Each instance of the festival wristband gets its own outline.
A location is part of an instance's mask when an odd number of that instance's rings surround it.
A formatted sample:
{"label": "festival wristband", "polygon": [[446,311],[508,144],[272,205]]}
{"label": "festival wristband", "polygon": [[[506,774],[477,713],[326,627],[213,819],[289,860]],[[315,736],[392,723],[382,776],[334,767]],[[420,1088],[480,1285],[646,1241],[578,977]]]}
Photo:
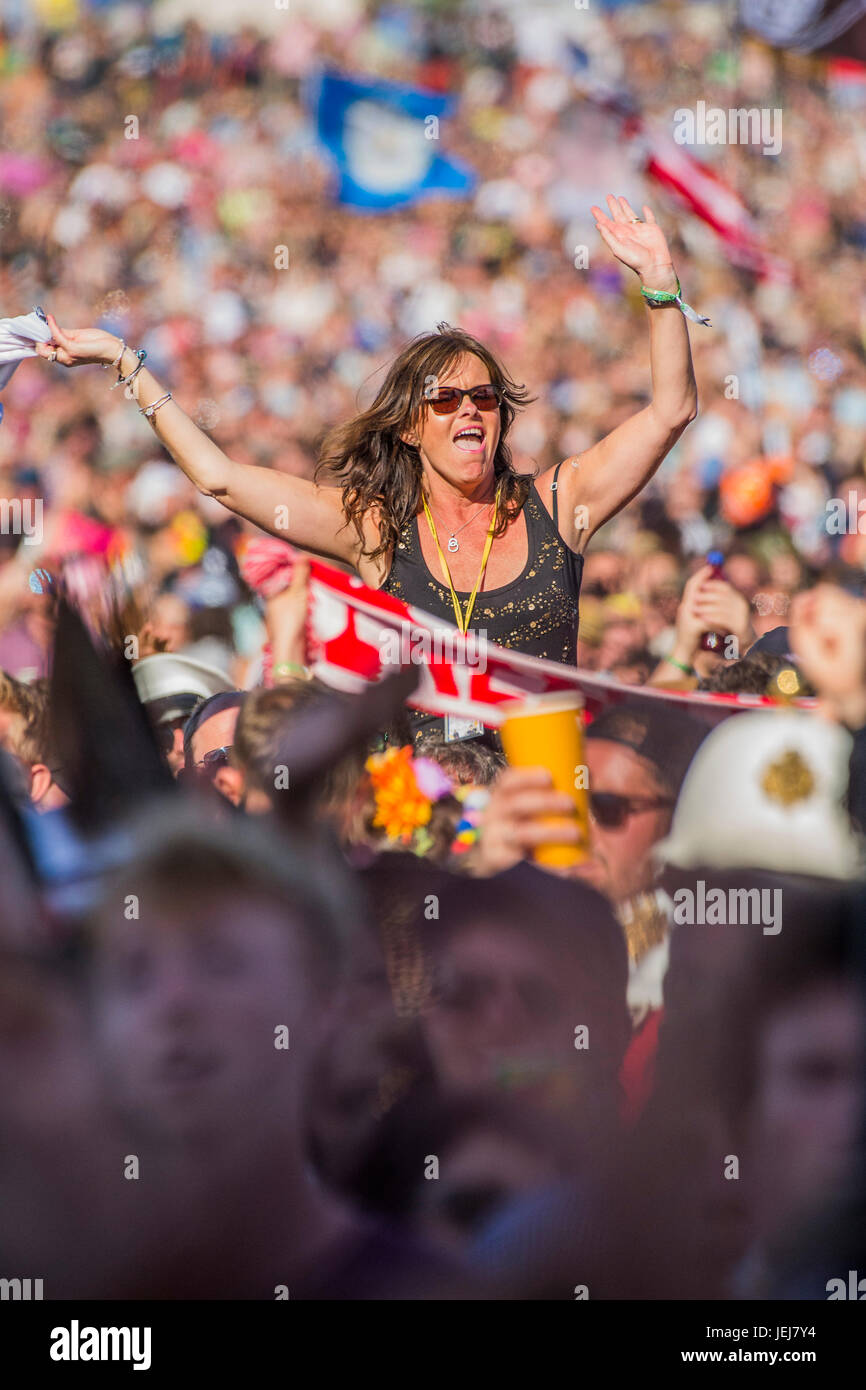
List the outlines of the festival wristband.
{"label": "festival wristband", "polygon": [[695,672],[693,667],[682,662],[670,655],[664,657],[665,661],[679,670],[689,677],[694,676]]}
{"label": "festival wristband", "polygon": [[306,679],[310,679],[310,673],[307,667],[298,663],[292,662],[282,662],[273,665],[273,674],[275,678],[286,676],[293,678]]}
{"label": "festival wristband", "polygon": [[677,276],[677,289],[676,293],[658,290],[654,290],[641,287],[641,293],[649,305],[653,307],[658,307],[670,304],[676,304],[687,319],[693,322],[709,326],[713,326],[708,318],[700,315],[683,301],[681,294],[681,283]]}

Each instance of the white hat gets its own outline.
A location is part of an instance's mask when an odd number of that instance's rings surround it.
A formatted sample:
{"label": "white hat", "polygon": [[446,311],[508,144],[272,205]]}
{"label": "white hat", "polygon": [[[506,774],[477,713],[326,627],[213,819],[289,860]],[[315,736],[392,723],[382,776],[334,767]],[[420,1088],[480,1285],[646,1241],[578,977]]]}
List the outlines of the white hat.
{"label": "white hat", "polygon": [[842,879],[859,877],[863,863],[862,843],[854,832],[842,803],[847,785],[852,737],[842,728],[808,712],[788,710],[741,713],[728,718],[710,734],[696,754],[679,794],[669,836],[655,847],[656,857],[677,868],[750,868]]}
{"label": "white hat", "polygon": [[210,697],[219,693],[233,691],[236,687],[224,672],[183,655],[172,653],[159,653],[143,659],[133,666],[133,674],[139,698],[143,704],[173,696]]}

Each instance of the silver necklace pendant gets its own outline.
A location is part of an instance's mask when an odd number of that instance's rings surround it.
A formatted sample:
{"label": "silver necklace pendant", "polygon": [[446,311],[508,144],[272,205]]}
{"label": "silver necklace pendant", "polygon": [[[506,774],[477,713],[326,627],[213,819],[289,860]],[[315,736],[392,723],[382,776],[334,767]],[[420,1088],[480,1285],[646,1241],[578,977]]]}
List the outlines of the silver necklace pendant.
{"label": "silver necklace pendant", "polygon": [[449,540],[447,546],[448,551],[453,553],[459,550],[459,543],[454,535],[452,535]]}

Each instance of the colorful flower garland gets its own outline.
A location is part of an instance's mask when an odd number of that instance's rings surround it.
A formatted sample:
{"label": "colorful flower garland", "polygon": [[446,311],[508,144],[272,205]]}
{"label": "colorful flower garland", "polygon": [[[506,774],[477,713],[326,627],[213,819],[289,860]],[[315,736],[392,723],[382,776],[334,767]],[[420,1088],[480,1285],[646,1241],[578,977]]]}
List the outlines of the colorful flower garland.
{"label": "colorful flower garland", "polygon": [[457,826],[451,852],[456,855],[465,853],[477,842],[481,817],[489,799],[489,792],[483,788],[455,785],[437,762],[427,757],[415,757],[411,746],[388,748],[367,758],[365,768],[371,779],[376,810],[372,824],[383,829],[388,839],[403,844],[419,855],[428,854],[435,844],[428,828],[435,803],[448,795],[463,803],[462,816]]}

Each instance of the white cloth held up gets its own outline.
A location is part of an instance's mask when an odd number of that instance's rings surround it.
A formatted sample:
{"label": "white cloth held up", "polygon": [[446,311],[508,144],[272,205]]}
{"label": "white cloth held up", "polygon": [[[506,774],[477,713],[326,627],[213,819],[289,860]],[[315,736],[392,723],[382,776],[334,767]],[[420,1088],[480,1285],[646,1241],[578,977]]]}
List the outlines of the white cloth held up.
{"label": "white cloth held up", "polygon": [[0,319],[0,391],[5,387],[19,363],[26,358],[38,355],[30,343],[50,341],[52,334],[47,322],[34,311],[29,314],[11,318]]}

